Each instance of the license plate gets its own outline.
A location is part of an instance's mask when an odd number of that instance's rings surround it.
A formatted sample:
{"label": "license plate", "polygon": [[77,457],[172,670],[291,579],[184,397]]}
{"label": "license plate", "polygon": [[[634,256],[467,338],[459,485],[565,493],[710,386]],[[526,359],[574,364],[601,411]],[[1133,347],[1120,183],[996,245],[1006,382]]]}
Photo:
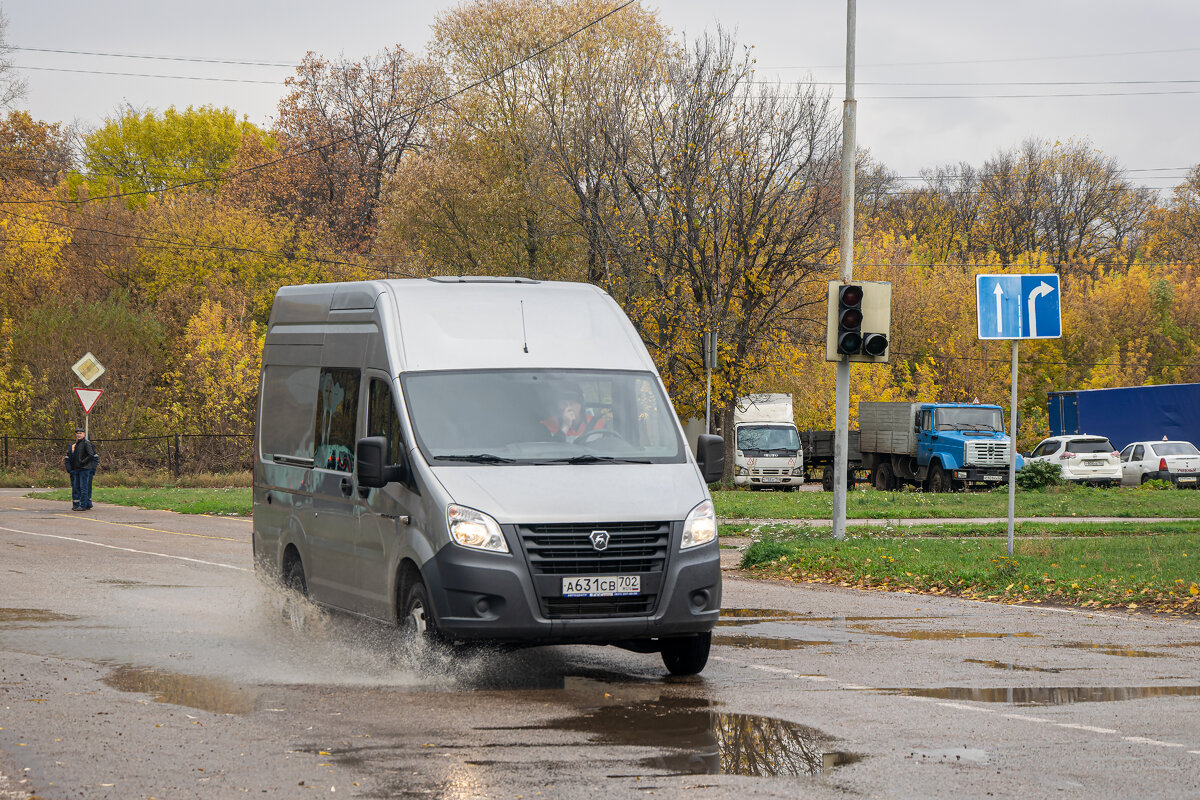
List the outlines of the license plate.
{"label": "license plate", "polygon": [[620,575],[618,576],[582,576],[562,578],[562,592],[564,597],[593,597],[632,596],[640,594],[640,575]]}
{"label": "license plate", "polygon": [[1094,467],[1099,466],[1103,466],[1108,462],[1101,460],[1086,460],[1084,465]]}
{"label": "license plate", "polygon": [[778,477],[764,477],[760,480],[764,483],[780,483],[782,479]]}
{"label": "license plate", "polygon": [[1181,483],[1195,483],[1198,479],[1194,476],[1189,477],[1179,477],[1178,480]]}
{"label": "license plate", "polygon": [[985,481],[1002,481],[1004,476],[999,475],[985,475],[984,478]]}

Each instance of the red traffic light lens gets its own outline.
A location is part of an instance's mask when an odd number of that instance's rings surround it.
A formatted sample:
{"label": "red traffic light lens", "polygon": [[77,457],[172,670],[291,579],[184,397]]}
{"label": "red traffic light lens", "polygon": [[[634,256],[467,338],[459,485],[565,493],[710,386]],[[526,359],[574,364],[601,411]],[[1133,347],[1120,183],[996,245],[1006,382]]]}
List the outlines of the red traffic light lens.
{"label": "red traffic light lens", "polygon": [[840,292],[839,301],[841,305],[856,307],[861,304],[863,297],[863,288],[859,285],[846,285],[841,288]]}

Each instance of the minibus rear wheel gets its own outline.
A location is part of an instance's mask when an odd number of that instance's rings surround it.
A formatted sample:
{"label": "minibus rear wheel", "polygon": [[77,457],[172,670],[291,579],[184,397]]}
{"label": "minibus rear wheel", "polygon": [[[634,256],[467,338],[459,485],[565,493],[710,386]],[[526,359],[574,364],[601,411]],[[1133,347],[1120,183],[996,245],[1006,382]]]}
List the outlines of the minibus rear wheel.
{"label": "minibus rear wheel", "polygon": [[661,653],[664,664],[672,675],[695,675],[703,670],[707,662],[711,646],[711,631],[695,636],[661,639]]}

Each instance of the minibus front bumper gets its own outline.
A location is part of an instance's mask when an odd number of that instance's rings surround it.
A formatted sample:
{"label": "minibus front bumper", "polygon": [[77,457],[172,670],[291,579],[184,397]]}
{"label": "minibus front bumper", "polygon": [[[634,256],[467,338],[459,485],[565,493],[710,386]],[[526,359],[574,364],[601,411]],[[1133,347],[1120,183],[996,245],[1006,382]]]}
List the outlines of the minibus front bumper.
{"label": "minibus front bumper", "polygon": [[[680,523],[664,525],[660,560],[598,560],[569,575],[561,562],[548,564],[515,529],[505,525],[511,555],[482,552],[448,544],[422,567],[439,630],[450,640],[507,643],[617,643],[710,632],[719,618],[721,598],[720,552],[716,541],[687,550],[679,550]],[[625,596],[565,598],[562,580],[570,576],[638,575],[639,593]]]}

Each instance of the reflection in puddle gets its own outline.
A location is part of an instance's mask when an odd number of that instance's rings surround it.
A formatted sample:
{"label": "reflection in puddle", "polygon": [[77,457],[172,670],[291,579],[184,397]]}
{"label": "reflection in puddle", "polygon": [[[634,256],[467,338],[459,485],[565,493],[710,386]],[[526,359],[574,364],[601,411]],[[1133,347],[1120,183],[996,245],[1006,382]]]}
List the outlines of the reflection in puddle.
{"label": "reflection in puddle", "polygon": [[1149,651],[1130,649],[1117,645],[1107,645],[1091,643],[1066,643],[1058,646],[1076,649],[1094,650],[1106,655],[1129,657],[1152,658],[1173,657],[1169,654]]}
{"label": "reflection in puddle", "polygon": [[156,702],[185,706],[220,714],[246,714],[254,711],[257,694],[236,687],[222,680],[129,666],[122,666],[112,671],[102,682],[118,691],[151,694]]}
{"label": "reflection in puddle", "polygon": [[784,638],[745,636],[713,635],[712,644],[740,648],[779,650],[791,650],[800,649],[812,646],[822,646],[846,643],[827,640],[805,640]]}
{"label": "reflection in puddle", "polygon": [[1059,673],[1065,670],[1062,668],[1048,668],[1032,666],[1025,666],[997,661],[974,659],[963,659],[964,663],[969,663],[978,664],[992,668],[1008,671],[1025,671],[1051,673]]}
{"label": "reflection in puddle", "polygon": [[1139,699],[1163,696],[1200,696],[1200,686],[1159,686],[1155,687],[1015,687],[993,688],[952,687],[921,689],[885,689],[880,691],[892,694],[950,700],[958,700],[1017,705],[1061,705],[1085,702],[1108,702]]}
{"label": "reflection in puddle", "polygon": [[41,609],[15,608],[0,608],[0,625],[17,625],[21,623],[35,623],[69,621],[79,618],[73,615],[68,615]]}
{"label": "reflection in puddle", "polygon": [[1036,634],[1028,632],[1008,633],[950,630],[888,630],[877,626],[861,625],[854,625],[850,626],[865,633],[909,640],[944,640],[985,638],[990,639],[1015,638],[1041,638]]}
{"label": "reflection in puddle", "polygon": [[688,698],[661,697],[657,700],[622,706],[604,706],[578,716],[546,723],[542,729],[573,731],[591,734],[595,743],[667,749],[672,752],[640,761],[642,766],[679,774],[721,774],[755,776],[794,776],[817,775],[833,766],[857,762],[857,755],[827,750],[831,737],[813,728],[774,718],[717,711],[708,701]]}

